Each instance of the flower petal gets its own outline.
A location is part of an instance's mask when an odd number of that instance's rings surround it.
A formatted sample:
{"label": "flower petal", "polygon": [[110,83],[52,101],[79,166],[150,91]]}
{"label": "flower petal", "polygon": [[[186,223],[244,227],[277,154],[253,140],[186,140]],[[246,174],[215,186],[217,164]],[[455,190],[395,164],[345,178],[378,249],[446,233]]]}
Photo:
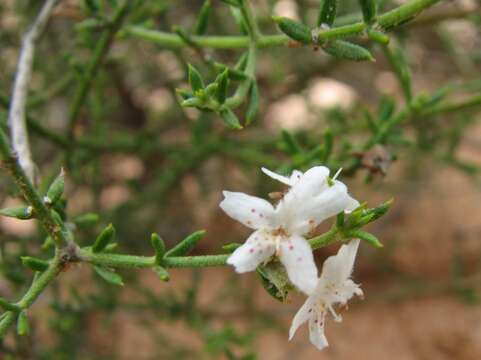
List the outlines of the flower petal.
{"label": "flower petal", "polygon": [[219,206],[232,218],[253,229],[268,228],[272,225],[274,214],[274,208],[269,202],[263,199],[238,192],[223,191],[224,199]]}
{"label": "flower petal", "polygon": [[318,271],[314,261],[312,250],[307,240],[300,236],[294,235],[287,240],[282,241],[280,247],[280,259],[286,269],[290,281],[300,290],[308,295],[314,292],[317,282]]}
{"label": "flower petal", "polygon": [[357,207],[360,204],[348,194],[346,185],[336,180],[332,186],[325,187],[323,191],[312,197],[297,205],[295,215],[295,220],[290,223],[289,229],[293,232],[303,234],[312,231],[323,221],[330,217],[334,216],[339,213],[346,210],[351,210]]}
{"label": "flower petal", "polygon": [[261,170],[268,176],[286,185],[291,186],[296,185],[294,184],[298,182],[302,175],[302,172],[298,171],[299,170],[294,170],[290,177],[287,177],[276,173],[266,168],[262,167]]}
{"label": "flower petal", "polygon": [[289,331],[289,340],[291,340],[294,336],[298,328],[307,321],[308,321],[310,317],[315,315],[313,311],[313,303],[312,298],[308,298],[298,311],[294,317]]}
{"label": "flower petal", "polygon": [[320,350],[321,350],[328,346],[328,342],[326,336],[325,338],[324,329],[325,315],[327,314],[323,311],[319,313],[318,312],[317,317],[311,317],[309,320],[309,334],[310,342]]}
{"label": "flower petal", "polygon": [[275,241],[268,233],[261,231],[256,231],[250,235],[250,236],[243,245],[236,249],[227,260],[227,264],[234,265],[236,272],[241,273],[252,271],[256,269],[258,265],[273,255],[275,251]]}
{"label": "flower petal", "polygon": [[321,277],[328,282],[337,284],[341,284],[350,278],[353,269],[354,263],[358,248],[360,240],[358,239],[353,239],[347,244],[342,245],[339,250],[337,254],[326,259],[323,265],[322,273]]}

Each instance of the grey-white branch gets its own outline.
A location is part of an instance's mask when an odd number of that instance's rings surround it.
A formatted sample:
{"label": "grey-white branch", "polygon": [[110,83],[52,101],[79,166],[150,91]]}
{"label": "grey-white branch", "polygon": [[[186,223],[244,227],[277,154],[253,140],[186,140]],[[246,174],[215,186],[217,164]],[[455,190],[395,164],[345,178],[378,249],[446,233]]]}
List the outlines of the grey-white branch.
{"label": "grey-white branch", "polygon": [[13,149],[17,155],[19,163],[32,182],[34,180],[35,168],[30,149],[26,121],[26,105],[29,85],[32,73],[32,68],[35,50],[35,44],[45,28],[51,13],[55,5],[58,0],[46,0],[40,12],[29,30],[25,35],[23,39],[15,77],[8,117],[12,144]]}

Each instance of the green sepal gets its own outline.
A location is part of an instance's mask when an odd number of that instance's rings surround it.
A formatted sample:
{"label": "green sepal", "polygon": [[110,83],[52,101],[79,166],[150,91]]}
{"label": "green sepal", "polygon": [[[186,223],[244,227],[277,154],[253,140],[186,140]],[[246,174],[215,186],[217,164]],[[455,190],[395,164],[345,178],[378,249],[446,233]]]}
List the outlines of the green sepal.
{"label": "green sepal", "polygon": [[194,27],[194,34],[199,35],[203,35],[206,33],[208,22],[209,17],[211,9],[211,0],[205,0],[199,12],[196,23]]}
{"label": "green sepal", "polygon": [[100,234],[97,237],[91,249],[93,253],[102,252],[109,243],[115,236],[115,229],[112,224],[110,224],[105,228],[104,228]]}
{"label": "green sepal", "polygon": [[60,173],[51,184],[48,189],[47,192],[46,196],[44,198],[44,202],[48,205],[55,204],[61,197],[63,195],[65,183],[65,178],[63,169],[61,169]]}
{"label": "green sepal", "polygon": [[94,213],[86,213],[76,217],[72,220],[74,224],[81,228],[88,228],[98,223],[99,219],[99,215]]}
{"label": "green sepal", "polygon": [[0,297],[0,308],[1,308],[5,311],[10,311],[17,312],[21,311],[21,308],[18,306],[14,304],[10,303],[4,299]]}
{"label": "green sepal", "polygon": [[360,230],[355,230],[348,232],[346,235],[353,238],[358,238],[369,243],[371,245],[377,248],[382,248],[383,244],[373,235],[367,232]]}
{"label": "green sepal", "polygon": [[163,259],[166,253],[166,249],[165,244],[162,238],[156,233],[152,233],[151,236],[151,244],[155,251],[155,260],[158,265],[162,264]]}
{"label": "green sepal", "polygon": [[94,269],[97,274],[103,279],[108,282],[114,285],[121,286],[125,285],[124,284],[121,276],[113,271],[104,267],[96,266],[94,266]]}
{"label": "green sepal", "polygon": [[239,243],[230,243],[225,245],[224,246],[223,244],[222,249],[228,253],[232,253],[239,247],[243,245]]}
{"label": "green sepal", "polygon": [[344,212],[341,212],[337,215],[336,220],[336,224],[337,228],[341,229],[344,226],[345,216]]}
{"label": "green sepal", "polygon": [[222,73],[218,75],[215,81],[218,87],[217,88],[217,101],[220,103],[218,104],[222,104],[226,101],[227,93],[229,69],[225,68],[222,72]]}
{"label": "green sepal", "polygon": [[204,230],[200,230],[191,234],[185,238],[171,249],[166,252],[165,255],[167,257],[183,256],[190,252],[201,238],[205,235],[206,231]]}
{"label": "green sepal", "polygon": [[317,21],[317,25],[318,27],[324,25],[332,26],[336,17],[337,11],[337,0],[321,0],[319,12]]}
{"label": "green sepal", "polygon": [[284,302],[286,299],[289,291],[293,289],[293,287],[289,280],[284,266],[278,261],[274,261],[264,266],[260,266],[257,268],[257,272],[261,279],[261,283],[267,292],[274,298],[279,301]]}
{"label": "green sepal", "polygon": [[0,215],[11,217],[23,220],[31,219],[34,215],[33,208],[30,206],[18,206],[20,207],[5,208],[0,210]]}
{"label": "green sepal", "polygon": [[49,265],[48,261],[47,261],[33,257],[27,256],[22,256],[21,259],[22,264],[27,267],[35,271],[42,272],[48,269]]}
{"label": "green sepal", "polygon": [[335,40],[330,42],[323,46],[323,50],[327,53],[334,57],[347,60],[358,61],[376,61],[368,50],[358,45],[342,40]]}
{"label": "green sepal", "polygon": [[387,35],[380,31],[375,30],[371,28],[368,28],[367,31],[368,38],[377,43],[382,45],[386,45],[389,44],[390,40],[390,39]]}
{"label": "green sepal", "polygon": [[189,83],[194,93],[194,94],[198,91],[204,89],[205,86],[200,73],[190,64],[188,64],[188,77]]}
{"label": "green sepal", "polygon": [[120,244],[113,242],[112,242],[108,244],[107,245],[104,249],[103,252],[111,252],[115,250],[118,246]]}
{"label": "green sepal", "polygon": [[376,220],[383,216],[390,208],[393,202],[393,199],[391,199],[374,208],[367,209],[365,212],[367,214],[371,214],[374,216],[371,218],[371,222]]}
{"label": "green sepal", "polygon": [[153,269],[153,270],[159,277],[162,281],[166,282],[170,280],[170,276],[167,270],[163,267],[159,266],[155,266]]}
{"label": "green sepal", "polygon": [[243,128],[239,121],[238,117],[235,114],[230,108],[226,108],[220,111],[220,115],[224,121],[225,124],[232,129],[241,129]]}
{"label": "green sepal", "polygon": [[285,17],[273,16],[272,18],[277,24],[280,30],[292,39],[305,44],[309,44],[312,43],[312,36],[311,29],[305,25],[301,23]]}
{"label": "green sepal", "polygon": [[362,10],[364,22],[367,24],[370,24],[374,22],[376,18],[377,14],[377,1],[375,0],[360,0],[360,3]]}
{"label": "green sepal", "polygon": [[24,336],[29,334],[30,332],[30,328],[27,315],[25,309],[18,314],[17,321],[17,334],[21,336]]}
{"label": "green sepal", "polygon": [[247,125],[251,124],[254,120],[257,114],[259,107],[259,98],[258,87],[256,81],[253,81],[250,88],[249,95],[249,104],[246,111],[246,119],[245,124]]}

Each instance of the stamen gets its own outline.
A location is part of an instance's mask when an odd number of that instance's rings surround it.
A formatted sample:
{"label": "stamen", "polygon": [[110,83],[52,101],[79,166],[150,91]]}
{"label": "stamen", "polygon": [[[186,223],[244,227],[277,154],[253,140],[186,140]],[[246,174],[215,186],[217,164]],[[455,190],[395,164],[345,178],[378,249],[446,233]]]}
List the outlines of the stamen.
{"label": "stamen", "polygon": [[336,180],[340,173],[341,173],[342,169],[343,168],[339,168],[337,172],[335,174],[332,179],[333,181]]}

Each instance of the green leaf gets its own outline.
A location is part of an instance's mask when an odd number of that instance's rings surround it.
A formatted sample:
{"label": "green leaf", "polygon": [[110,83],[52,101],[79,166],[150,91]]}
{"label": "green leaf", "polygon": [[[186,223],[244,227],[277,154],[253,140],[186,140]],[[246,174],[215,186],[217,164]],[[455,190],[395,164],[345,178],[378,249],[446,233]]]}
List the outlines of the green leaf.
{"label": "green leaf", "polygon": [[302,153],[302,150],[294,135],[288,131],[284,129],[282,129],[281,133],[283,141],[286,146],[287,153],[290,155],[293,155],[297,154]]}
{"label": "green leaf", "polygon": [[256,81],[253,81],[251,87],[250,86],[249,99],[249,103],[248,107],[246,111],[246,120],[245,124],[247,125],[251,124],[254,120],[258,111],[259,105],[259,98],[258,89]]}
{"label": "green leaf", "polygon": [[367,24],[370,24],[374,22],[376,18],[377,14],[377,1],[375,0],[360,0],[360,3],[362,10],[364,22]]}
{"label": "green leaf", "polygon": [[18,306],[10,303],[4,299],[0,297],[0,308],[1,308],[5,311],[11,311],[18,312],[22,309]]}
{"label": "green leaf", "polygon": [[100,252],[105,249],[105,248],[108,244],[115,236],[115,229],[112,224],[109,224],[97,237],[91,249],[94,253]]}
{"label": "green leaf", "polygon": [[61,197],[64,191],[65,180],[64,177],[64,172],[62,168],[60,172],[60,173],[52,183],[49,187],[45,199],[44,197],[44,202],[48,205],[55,204]]}
{"label": "green leaf", "polygon": [[309,44],[312,43],[312,38],[311,29],[305,25],[301,23],[285,17],[273,16],[273,19],[277,24],[280,30],[292,39],[305,44]]}
{"label": "green leaf", "polygon": [[370,39],[382,45],[386,45],[389,43],[390,39],[389,37],[382,32],[380,31],[374,30],[370,28],[367,29],[367,34],[369,38]]}
{"label": "green leaf", "polygon": [[360,230],[354,230],[347,233],[347,236],[354,238],[358,238],[369,243],[371,245],[377,248],[382,248],[383,244],[373,235],[367,232]]}
{"label": "green leaf", "polygon": [[162,263],[164,256],[166,252],[165,244],[161,237],[156,233],[152,233],[151,238],[151,244],[155,251],[156,263],[160,265]]}
{"label": "green leaf", "polygon": [[122,279],[121,276],[114,272],[106,268],[98,266],[94,266],[94,268],[97,274],[106,281],[114,285],[121,286],[125,285],[124,284]]}
{"label": "green leaf", "polygon": [[211,0],[205,0],[199,12],[196,23],[194,27],[194,34],[199,35],[203,35],[206,33],[208,22],[209,17],[211,9]]}
{"label": "green leaf", "polygon": [[18,206],[20,207],[5,208],[0,210],[0,215],[11,217],[23,220],[30,219],[33,217],[33,208],[30,206]]}
{"label": "green leaf", "polygon": [[227,96],[228,79],[229,71],[227,68],[216,78],[215,82],[218,84],[217,100],[220,104],[224,103]]}
{"label": "green leaf", "polygon": [[190,64],[188,64],[188,75],[189,83],[195,95],[196,91],[198,91],[204,89],[204,84],[201,76],[199,72]]}
{"label": "green leaf", "polygon": [[333,136],[332,132],[328,129],[324,132],[324,139],[322,155],[321,160],[323,162],[327,162],[332,152],[333,146]]}
{"label": "green leaf", "polygon": [[170,280],[170,276],[166,269],[160,266],[157,266],[153,268],[153,270],[159,277],[162,281],[166,282]]}
{"label": "green leaf", "polygon": [[25,309],[18,314],[17,323],[17,334],[21,336],[28,335],[30,331],[30,327]]}
{"label": "green leaf", "polygon": [[222,0],[220,1],[231,6],[238,7],[242,6],[241,5],[239,1],[240,0]]}
{"label": "green leaf", "polygon": [[47,261],[33,257],[27,256],[22,256],[21,259],[23,265],[35,271],[41,272],[46,271],[49,266],[49,265],[48,261]]}
{"label": "green leaf", "polygon": [[74,218],[73,221],[78,227],[83,228],[88,228],[94,225],[99,221],[99,217],[98,214],[92,213],[87,213],[81,215]]}
{"label": "green leaf", "polygon": [[336,17],[337,11],[337,0],[321,0],[318,18],[317,21],[317,26],[328,25],[329,27],[333,24]]}
{"label": "green leaf", "polygon": [[171,256],[169,257],[179,256],[183,256],[190,252],[202,237],[205,235],[206,231],[204,230],[200,230],[191,234],[185,238],[175,246],[171,249],[165,253],[165,256]]}
{"label": "green leaf", "polygon": [[375,61],[371,54],[368,50],[358,45],[342,40],[335,40],[326,44],[323,48],[324,51],[334,57],[347,60],[358,61]]}
{"label": "green leaf", "polygon": [[239,120],[232,110],[228,108],[225,109],[220,111],[220,114],[226,125],[232,129],[242,129],[242,125],[240,124]]}

